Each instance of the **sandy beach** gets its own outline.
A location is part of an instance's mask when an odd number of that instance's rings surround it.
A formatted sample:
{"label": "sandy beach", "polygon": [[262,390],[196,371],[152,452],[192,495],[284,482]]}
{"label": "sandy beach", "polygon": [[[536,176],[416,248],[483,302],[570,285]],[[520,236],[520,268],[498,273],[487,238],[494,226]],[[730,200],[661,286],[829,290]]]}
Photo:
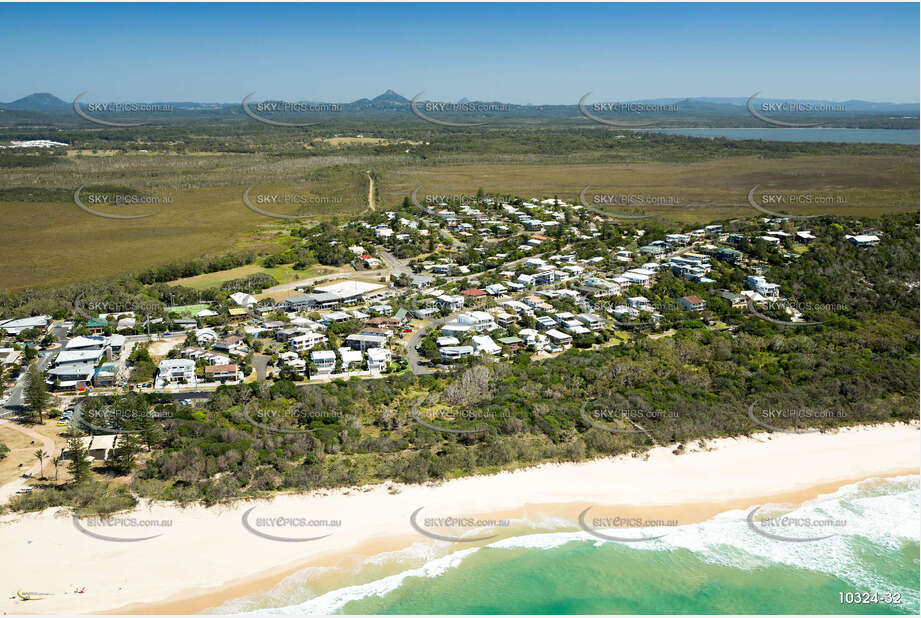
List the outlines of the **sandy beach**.
{"label": "sandy beach", "polygon": [[[917,424],[849,428],[832,433],[757,435],[751,438],[713,440],[675,456],[670,448],[656,448],[641,457],[626,456],[573,464],[546,464],[525,470],[453,480],[435,486],[390,484],[307,494],[284,494],[270,500],[244,501],[212,508],[146,504],[121,517],[121,525],[98,526],[87,520],[77,524],[64,509],[0,517],[0,546],[6,559],[0,565],[0,578],[7,586],[0,608],[5,613],[194,613],[218,606],[225,601],[268,589],[285,576],[307,566],[358,565],[365,557],[423,542],[446,545],[415,530],[409,518],[419,509],[415,524],[434,534],[453,537],[498,534],[490,541],[519,532],[495,527],[486,532],[439,525],[430,519],[466,515],[481,519],[511,519],[521,523],[553,520],[558,526],[576,530],[578,514],[591,505],[599,514],[631,517],[676,519],[681,524],[700,522],[726,510],[768,503],[797,504],[851,483],[869,478],[918,473],[921,435]],[[23,601],[12,598],[18,589],[43,595],[41,600]]]}

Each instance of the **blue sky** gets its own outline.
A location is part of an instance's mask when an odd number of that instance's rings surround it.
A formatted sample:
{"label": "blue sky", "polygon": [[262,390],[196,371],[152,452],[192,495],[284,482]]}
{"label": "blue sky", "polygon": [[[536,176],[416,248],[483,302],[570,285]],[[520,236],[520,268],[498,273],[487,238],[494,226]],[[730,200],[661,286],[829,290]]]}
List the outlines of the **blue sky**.
{"label": "blue sky", "polygon": [[377,95],[390,87],[408,98],[424,90],[424,99],[453,101],[463,97],[519,103],[574,103],[589,90],[593,101],[665,97],[748,96],[760,89],[762,97],[915,102],[919,100],[919,7],[918,3],[728,4],[565,4],[17,4],[0,4],[0,101],[10,101],[34,92],[50,92],[68,101],[87,90],[86,101],[136,100],[237,102],[254,90],[257,99],[270,98],[344,102]]}

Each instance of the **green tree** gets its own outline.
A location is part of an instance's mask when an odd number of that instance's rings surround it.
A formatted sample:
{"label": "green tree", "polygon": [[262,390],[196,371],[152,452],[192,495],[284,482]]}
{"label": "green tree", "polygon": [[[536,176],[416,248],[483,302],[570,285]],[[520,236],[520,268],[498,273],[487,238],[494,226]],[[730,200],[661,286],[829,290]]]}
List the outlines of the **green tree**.
{"label": "green tree", "polygon": [[44,377],[40,369],[36,363],[32,363],[29,368],[26,381],[25,396],[26,403],[30,406],[33,416],[37,415],[39,424],[43,423],[43,411],[48,405],[50,399]]}
{"label": "green tree", "polygon": [[87,479],[90,471],[90,463],[86,460],[89,456],[89,449],[83,443],[81,439],[82,434],[75,429],[67,440],[67,450],[70,455],[70,460],[68,464],[68,470],[77,484]]}
{"label": "green tree", "polygon": [[48,456],[43,449],[39,449],[34,452],[35,458],[39,460],[40,464],[40,477],[44,479],[43,465],[44,461]]}

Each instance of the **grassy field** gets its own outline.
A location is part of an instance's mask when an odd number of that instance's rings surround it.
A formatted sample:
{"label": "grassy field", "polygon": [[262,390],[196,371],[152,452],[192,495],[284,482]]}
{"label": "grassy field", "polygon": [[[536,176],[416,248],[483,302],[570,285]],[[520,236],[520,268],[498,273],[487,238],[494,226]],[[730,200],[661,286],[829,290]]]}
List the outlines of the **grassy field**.
{"label": "grassy field", "polygon": [[[425,194],[474,193],[481,187],[488,193],[539,198],[557,197],[571,203],[578,203],[580,192],[588,185],[587,200],[594,194],[634,195],[649,198],[665,198],[664,206],[607,208],[609,212],[628,214],[653,214],[672,221],[694,223],[758,214],[748,205],[747,194],[753,186],[760,185],[758,193],[803,194],[842,196],[846,202],[832,206],[834,214],[875,216],[887,212],[917,210],[919,203],[919,158],[887,156],[799,156],[785,159],[736,158],[696,163],[645,163],[578,165],[521,165],[505,164],[444,166],[385,173],[378,191],[385,203],[397,203],[419,186],[420,202]],[[830,206],[810,205],[784,208],[790,215],[828,214]]]}
{"label": "grassy field", "polygon": [[[278,249],[279,238],[292,223],[253,212],[243,202],[243,191],[251,185],[250,204],[273,213],[314,217],[318,219],[347,218],[366,209],[368,181],[363,169],[345,165],[343,158],[319,158],[308,160],[271,160],[257,155],[159,156],[105,156],[71,157],[50,166],[28,170],[17,168],[0,170],[0,183],[4,197],[0,201],[0,288],[14,290],[29,286],[51,286],[139,271],[155,265],[229,253],[243,249],[265,250]],[[161,204],[106,206],[89,202],[101,187],[118,188],[119,193],[161,197]],[[73,201],[73,192],[84,184],[80,201],[97,212],[122,215],[153,214],[147,218],[123,220],[98,217],[80,209]],[[259,196],[279,195],[279,203],[260,203]]]}
{"label": "grassy field", "polygon": [[308,278],[342,272],[354,272],[352,267],[336,268],[317,265],[309,269],[296,271],[287,266],[268,268],[253,264],[236,268],[184,278],[170,282],[170,285],[179,285],[199,290],[220,287],[224,282],[245,277],[250,275],[263,273],[272,276],[281,285]]}
{"label": "grassy field", "polygon": [[[832,206],[792,206],[771,209],[802,215],[828,213],[875,216],[887,212],[919,209],[919,159],[916,155],[800,155],[782,158],[735,157],[691,163],[646,162],[581,164],[533,162],[481,162],[452,164],[415,161],[408,157],[330,156],[287,158],[256,154],[164,155],[159,153],[142,156],[72,156],[41,168],[0,168],[0,288],[13,290],[99,279],[167,263],[230,253],[244,249],[279,250],[290,222],[254,213],[243,203],[242,192],[251,185],[250,202],[266,211],[342,220],[367,210],[367,169],[374,169],[380,179],[375,188],[382,207],[397,204],[419,186],[421,193],[472,193],[481,187],[487,192],[542,198],[556,196],[573,203],[588,184],[588,200],[595,194],[630,195],[667,200],[665,205],[638,208],[633,206],[607,208],[608,213],[651,214],[673,221],[695,224],[715,220],[758,215],[747,203],[747,192],[756,184],[766,193],[814,193],[843,199]],[[83,184],[84,204],[99,186],[169,198],[169,203],[140,206],[90,206],[98,211],[119,214],[154,214],[144,219],[116,220],[93,216],[73,204],[73,191]],[[208,287],[239,274],[194,278],[184,285]],[[293,196],[299,203],[260,202],[258,196]],[[283,283],[288,275],[282,269],[274,276]]]}

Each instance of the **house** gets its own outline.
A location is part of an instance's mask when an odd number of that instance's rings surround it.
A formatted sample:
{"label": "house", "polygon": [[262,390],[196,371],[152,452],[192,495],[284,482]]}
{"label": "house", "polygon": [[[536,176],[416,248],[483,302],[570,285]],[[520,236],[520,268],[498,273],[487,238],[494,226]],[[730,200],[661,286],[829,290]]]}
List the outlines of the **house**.
{"label": "house", "polygon": [[460,340],[453,336],[441,336],[436,339],[436,343],[437,347],[456,346],[460,344]]}
{"label": "house", "polygon": [[493,296],[499,296],[507,293],[507,289],[504,285],[496,283],[485,287],[485,291],[489,294]]}
{"label": "house", "polygon": [[518,337],[512,336],[508,337],[498,338],[498,343],[504,346],[508,347],[512,349],[518,349],[525,344],[524,340]]}
{"label": "house", "polygon": [[707,303],[698,297],[694,296],[684,296],[686,297],[677,298],[676,302],[686,310],[695,311],[702,311]]}
{"label": "house", "polygon": [[106,346],[106,338],[101,336],[93,336],[89,337],[79,336],[68,341],[64,348],[65,351],[86,350],[104,350]]}
{"label": "house", "polygon": [[228,314],[231,320],[239,320],[244,319],[249,316],[248,308],[240,307],[233,307],[228,310]]}
{"label": "house", "polygon": [[383,372],[392,358],[391,352],[384,348],[372,348],[367,350],[368,370],[372,372]]}
{"label": "house", "polygon": [[554,329],[557,324],[553,318],[549,316],[540,316],[536,318],[536,322],[538,327],[543,330],[547,330]]}
{"label": "house", "polygon": [[218,381],[223,383],[229,381],[237,381],[239,372],[237,364],[216,364],[205,367],[205,376],[208,381]]}
{"label": "house", "polygon": [[368,307],[368,312],[373,315],[382,316],[387,316],[392,315],[393,309],[390,305],[384,304],[379,304],[371,306],[369,309]]}
{"label": "house", "polygon": [[553,344],[561,346],[571,344],[572,340],[572,336],[555,329],[551,329],[546,332],[546,335]]}
{"label": "house", "polygon": [[239,307],[246,308],[256,304],[257,302],[254,296],[244,292],[237,292],[230,295],[230,300]]}
{"label": "house", "polygon": [[278,356],[279,360],[283,362],[286,367],[297,373],[304,373],[306,366],[306,361],[299,357],[297,353],[293,352],[281,352]]}
{"label": "house", "polygon": [[492,315],[483,311],[469,311],[457,315],[457,323],[469,326],[471,330],[479,331],[482,330],[494,330],[496,326]]}
{"label": "house", "polygon": [[760,276],[749,276],[746,281],[746,285],[765,298],[770,298],[774,299],[779,298],[779,284],[768,283],[764,277],[759,275]]}
{"label": "house", "polygon": [[744,256],[744,254],[740,251],[728,248],[718,247],[714,253],[715,257],[720,260],[731,263],[737,263],[741,261]]}
{"label": "house", "polygon": [[746,306],[746,298],[740,294],[738,294],[729,290],[720,290],[717,295],[727,300],[728,300],[733,308],[740,308]]}
{"label": "house", "polygon": [[158,370],[158,380],[166,384],[195,384],[195,362],[189,359],[164,359],[159,363]]}
{"label": "house", "polygon": [[811,231],[805,230],[803,231],[797,231],[795,235],[796,239],[804,243],[808,243],[818,238],[812,234]]}
{"label": "house", "polygon": [[6,330],[7,335],[15,336],[26,330],[37,329],[43,333],[51,322],[51,316],[45,315],[40,315],[27,318],[4,320],[0,320],[0,329]]}
{"label": "house", "polygon": [[501,349],[498,344],[495,343],[492,338],[487,335],[482,335],[478,336],[473,336],[472,341],[475,355],[486,354],[495,355],[500,353]]}
{"label": "house", "polygon": [[439,349],[439,354],[443,360],[456,360],[472,356],[474,352],[474,348],[471,346],[446,346]]}
{"label": "house", "polygon": [[343,370],[348,370],[353,364],[360,367],[363,361],[363,356],[361,351],[351,349],[347,347],[340,347],[338,350]]}
{"label": "house", "polygon": [[461,291],[461,295],[466,298],[475,299],[479,298],[488,294],[486,290],[475,288],[472,288]]}
{"label": "house", "polygon": [[589,313],[580,313],[575,317],[581,322],[590,330],[595,331],[601,330],[604,325],[604,320],[597,315]]}
{"label": "house", "polygon": [[387,337],[381,337],[374,334],[351,334],[346,337],[345,342],[348,347],[353,350],[366,351],[373,349],[383,349],[386,345]]}
{"label": "house", "polygon": [[329,374],[334,371],[336,363],[336,353],[330,350],[321,350],[319,351],[312,351],[310,354],[310,361],[316,366],[318,374]]}
{"label": "house", "polygon": [[432,285],[434,281],[434,277],[423,275],[410,275],[410,286],[417,289],[422,289],[428,287]]}
{"label": "house", "polygon": [[117,371],[117,367],[114,365],[104,365],[97,370],[93,378],[93,384],[97,387],[110,387],[115,385]]}
{"label": "house", "polygon": [[852,244],[863,247],[877,245],[880,241],[879,237],[875,235],[846,235],[846,239],[850,241]]}
{"label": "house", "polygon": [[86,327],[92,334],[96,335],[101,334],[108,325],[107,320],[101,317],[97,317],[89,319],[86,323]]}
{"label": "house", "polygon": [[296,352],[301,352],[309,350],[320,343],[326,341],[326,337],[316,332],[309,332],[302,335],[291,337],[288,341],[290,347]]}
{"label": "house", "polygon": [[48,378],[46,382],[50,385],[62,388],[80,388],[89,385],[96,371],[96,362],[86,362],[84,363],[71,363],[57,366],[47,371]]}
{"label": "house", "polygon": [[464,297],[459,295],[441,295],[436,300],[436,305],[449,311],[452,312],[458,311],[462,309],[464,305]]}
{"label": "house", "polygon": [[213,346],[214,349],[222,351],[235,356],[241,356],[245,354],[247,348],[242,337],[235,335],[231,335],[216,342]]}
{"label": "house", "polygon": [[195,337],[199,345],[210,345],[217,341],[218,336],[216,332],[209,328],[195,330]]}

